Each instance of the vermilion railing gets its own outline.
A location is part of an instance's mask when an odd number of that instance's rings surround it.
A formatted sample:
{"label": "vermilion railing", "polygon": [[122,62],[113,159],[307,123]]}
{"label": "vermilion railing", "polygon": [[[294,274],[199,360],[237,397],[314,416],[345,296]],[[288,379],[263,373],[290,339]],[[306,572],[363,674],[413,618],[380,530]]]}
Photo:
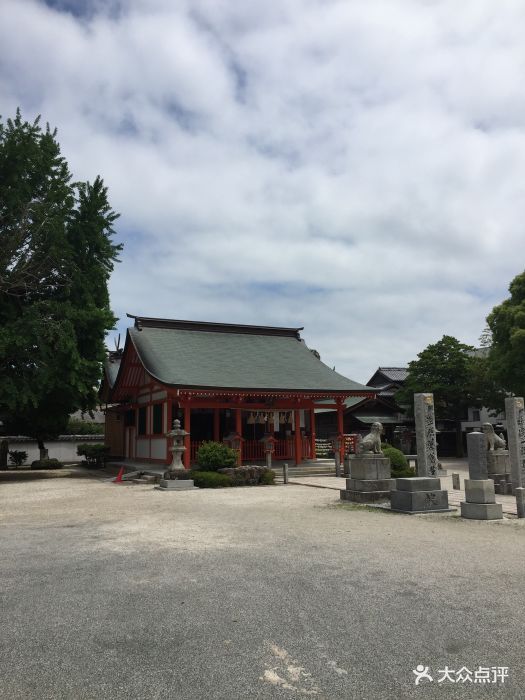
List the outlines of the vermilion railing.
{"label": "vermilion railing", "polygon": [[200,447],[203,441],[191,441],[190,444],[190,460],[192,464],[196,461],[196,457],[198,450]]}
{"label": "vermilion railing", "polygon": [[[243,461],[265,461],[264,445],[258,440],[244,440],[242,445]],[[275,442],[275,448],[273,458],[278,460],[293,459],[295,456],[295,445],[293,437],[284,439],[277,439]],[[310,438],[302,437],[302,459],[311,459],[311,447]],[[195,463],[198,450],[203,441],[190,441],[190,455],[191,463]]]}
{"label": "vermilion railing", "polygon": [[303,459],[309,459],[312,457],[311,452],[311,443],[310,438],[306,437],[305,436],[302,440],[302,455]]}
{"label": "vermilion railing", "polygon": [[265,457],[264,447],[262,443],[259,442],[259,440],[243,440],[242,447],[243,461],[250,460],[259,460],[264,461]]}

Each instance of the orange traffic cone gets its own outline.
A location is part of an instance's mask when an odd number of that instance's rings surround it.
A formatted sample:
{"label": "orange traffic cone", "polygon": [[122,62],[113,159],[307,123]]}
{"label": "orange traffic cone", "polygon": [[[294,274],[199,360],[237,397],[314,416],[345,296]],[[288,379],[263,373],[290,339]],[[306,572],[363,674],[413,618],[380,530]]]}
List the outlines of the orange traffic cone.
{"label": "orange traffic cone", "polygon": [[122,466],[117,476],[114,480],[114,483],[122,483],[123,481],[122,476],[123,478],[124,471],[124,467]]}

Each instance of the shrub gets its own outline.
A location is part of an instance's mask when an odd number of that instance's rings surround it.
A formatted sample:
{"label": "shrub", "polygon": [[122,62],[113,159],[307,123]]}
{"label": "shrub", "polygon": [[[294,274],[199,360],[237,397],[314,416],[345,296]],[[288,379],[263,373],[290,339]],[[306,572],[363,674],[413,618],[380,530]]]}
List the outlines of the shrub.
{"label": "shrub", "polygon": [[85,456],[86,460],[88,466],[100,468],[104,465],[105,458],[109,453],[109,447],[107,447],[103,444],[97,443],[95,444],[85,444],[77,446],[77,454],[80,456]]}
{"label": "shrub", "polygon": [[9,452],[10,459],[10,463],[18,467],[26,463],[28,456],[27,451],[22,451],[14,450]]}
{"label": "shrub", "polygon": [[263,485],[273,485],[275,482],[275,478],[276,474],[275,471],[274,471],[270,469],[266,469],[261,475],[260,484]]}
{"label": "shrub", "polygon": [[416,470],[412,467],[408,467],[405,469],[395,470],[391,469],[391,478],[411,478],[416,476]]}
{"label": "shrub", "polygon": [[104,423],[99,423],[70,418],[66,429],[65,434],[72,435],[90,435],[99,434],[103,435],[105,428]]}
{"label": "shrub", "polygon": [[415,477],[416,473],[414,469],[409,467],[408,461],[402,451],[387,444],[383,444],[382,449],[384,456],[389,458],[391,463],[391,478]]}
{"label": "shrub", "polygon": [[228,476],[231,480],[233,486],[257,485],[262,484],[270,484],[274,483],[275,475],[274,471],[263,466],[243,466],[241,467],[220,469],[219,472]]}
{"label": "shrub", "polygon": [[209,441],[210,442],[203,442],[197,453],[197,464],[202,470],[209,471],[217,471],[222,468],[234,467],[237,462],[237,453],[236,451],[221,443]]}
{"label": "shrub", "polygon": [[64,466],[58,459],[54,458],[48,458],[46,459],[33,461],[31,464],[31,470],[46,469],[60,469]]}
{"label": "shrub", "polygon": [[230,477],[224,474],[221,474],[215,471],[193,471],[188,473],[188,477],[194,480],[195,487],[204,488],[219,488],[228,487],[232,485]]}

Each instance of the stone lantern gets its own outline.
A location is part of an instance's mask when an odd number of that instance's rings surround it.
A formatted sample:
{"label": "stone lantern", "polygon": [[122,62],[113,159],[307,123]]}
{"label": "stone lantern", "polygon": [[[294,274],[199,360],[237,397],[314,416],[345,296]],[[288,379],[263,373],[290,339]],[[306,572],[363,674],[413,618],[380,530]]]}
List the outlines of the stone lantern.
{"label": "stone lantern", "polygon": [[334,455],[336,472],[336,476],[339,477],[340,476],[341,456],[341,451],[344,445],[344,435],[339,433],[334,435],[330,437],[331,444],[334,451]]}
{"label": "stone lantern", "polygon": [[182,456],[186,450],[184,443],[184,439],[190,434],[180,427],[180,421],[176,418],[173,422],[173,429],[166,434],[166,438],[172,438],[173,442],[170,450],[173,454],[171,463],[168,467],[159,483],[159,488],[165,490],[187,490],[195,488],[193,480],[186,478],[187,472],[182,462]]}
{"label": "stone lantern", "polygon": [[268,433],[266,433],[260,440],[264,447],[265,456],[266,462],[266,466],[270,469],[272,466],[272,456],[275,450],[275,444],[276,440],[274,436]]}
{"label": "stone lantern", "polygon": [[243,439],[239,433],[233,431],[223,438],[223,442],[228,445],[231,449],[235,450],[237,454],[237,463],[239,467],[241,464],[241,446]]}

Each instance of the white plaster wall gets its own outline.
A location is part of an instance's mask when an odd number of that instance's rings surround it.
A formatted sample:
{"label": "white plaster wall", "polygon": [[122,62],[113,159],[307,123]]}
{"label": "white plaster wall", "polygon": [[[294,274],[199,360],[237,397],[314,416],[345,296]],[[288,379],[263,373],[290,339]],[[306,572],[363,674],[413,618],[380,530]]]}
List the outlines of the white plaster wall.
{"label": "white plaster wall", "polygon": [[154,392],[152,395],[152,401],[155,401],[160,400],[166,398],[167,394],[167,392],[165,391],[157,391],[159,392]]}
{"label": "white plaster wall", "polygon": [[[74,441],[65,440],[47,441],[45,445],[49,452],[49,457],[57,459],[64,462],[81,462],[84,458],[77,455],[77,446],[83,444],[97,444],[104,443],[104,436],[102,435],[96,441],[79,439]],[[19,440],[8,438],[8,448],[11,452],[15,450],[28,452],[27,464],[31,464],[32,461],[38,460],[40,456],[38,446],[36,441]]]}
{"label": "white plaster wall", "polygon": [[151,459],[166,459],[166,451],[167,447],[166,442],[166,438],[155,438],[151,440]]}
{"label": "white plaster wall", "polygon": [[149,449],[149,439],[144,439],[138,438],[136,442],[136,458],[150,458]]}

